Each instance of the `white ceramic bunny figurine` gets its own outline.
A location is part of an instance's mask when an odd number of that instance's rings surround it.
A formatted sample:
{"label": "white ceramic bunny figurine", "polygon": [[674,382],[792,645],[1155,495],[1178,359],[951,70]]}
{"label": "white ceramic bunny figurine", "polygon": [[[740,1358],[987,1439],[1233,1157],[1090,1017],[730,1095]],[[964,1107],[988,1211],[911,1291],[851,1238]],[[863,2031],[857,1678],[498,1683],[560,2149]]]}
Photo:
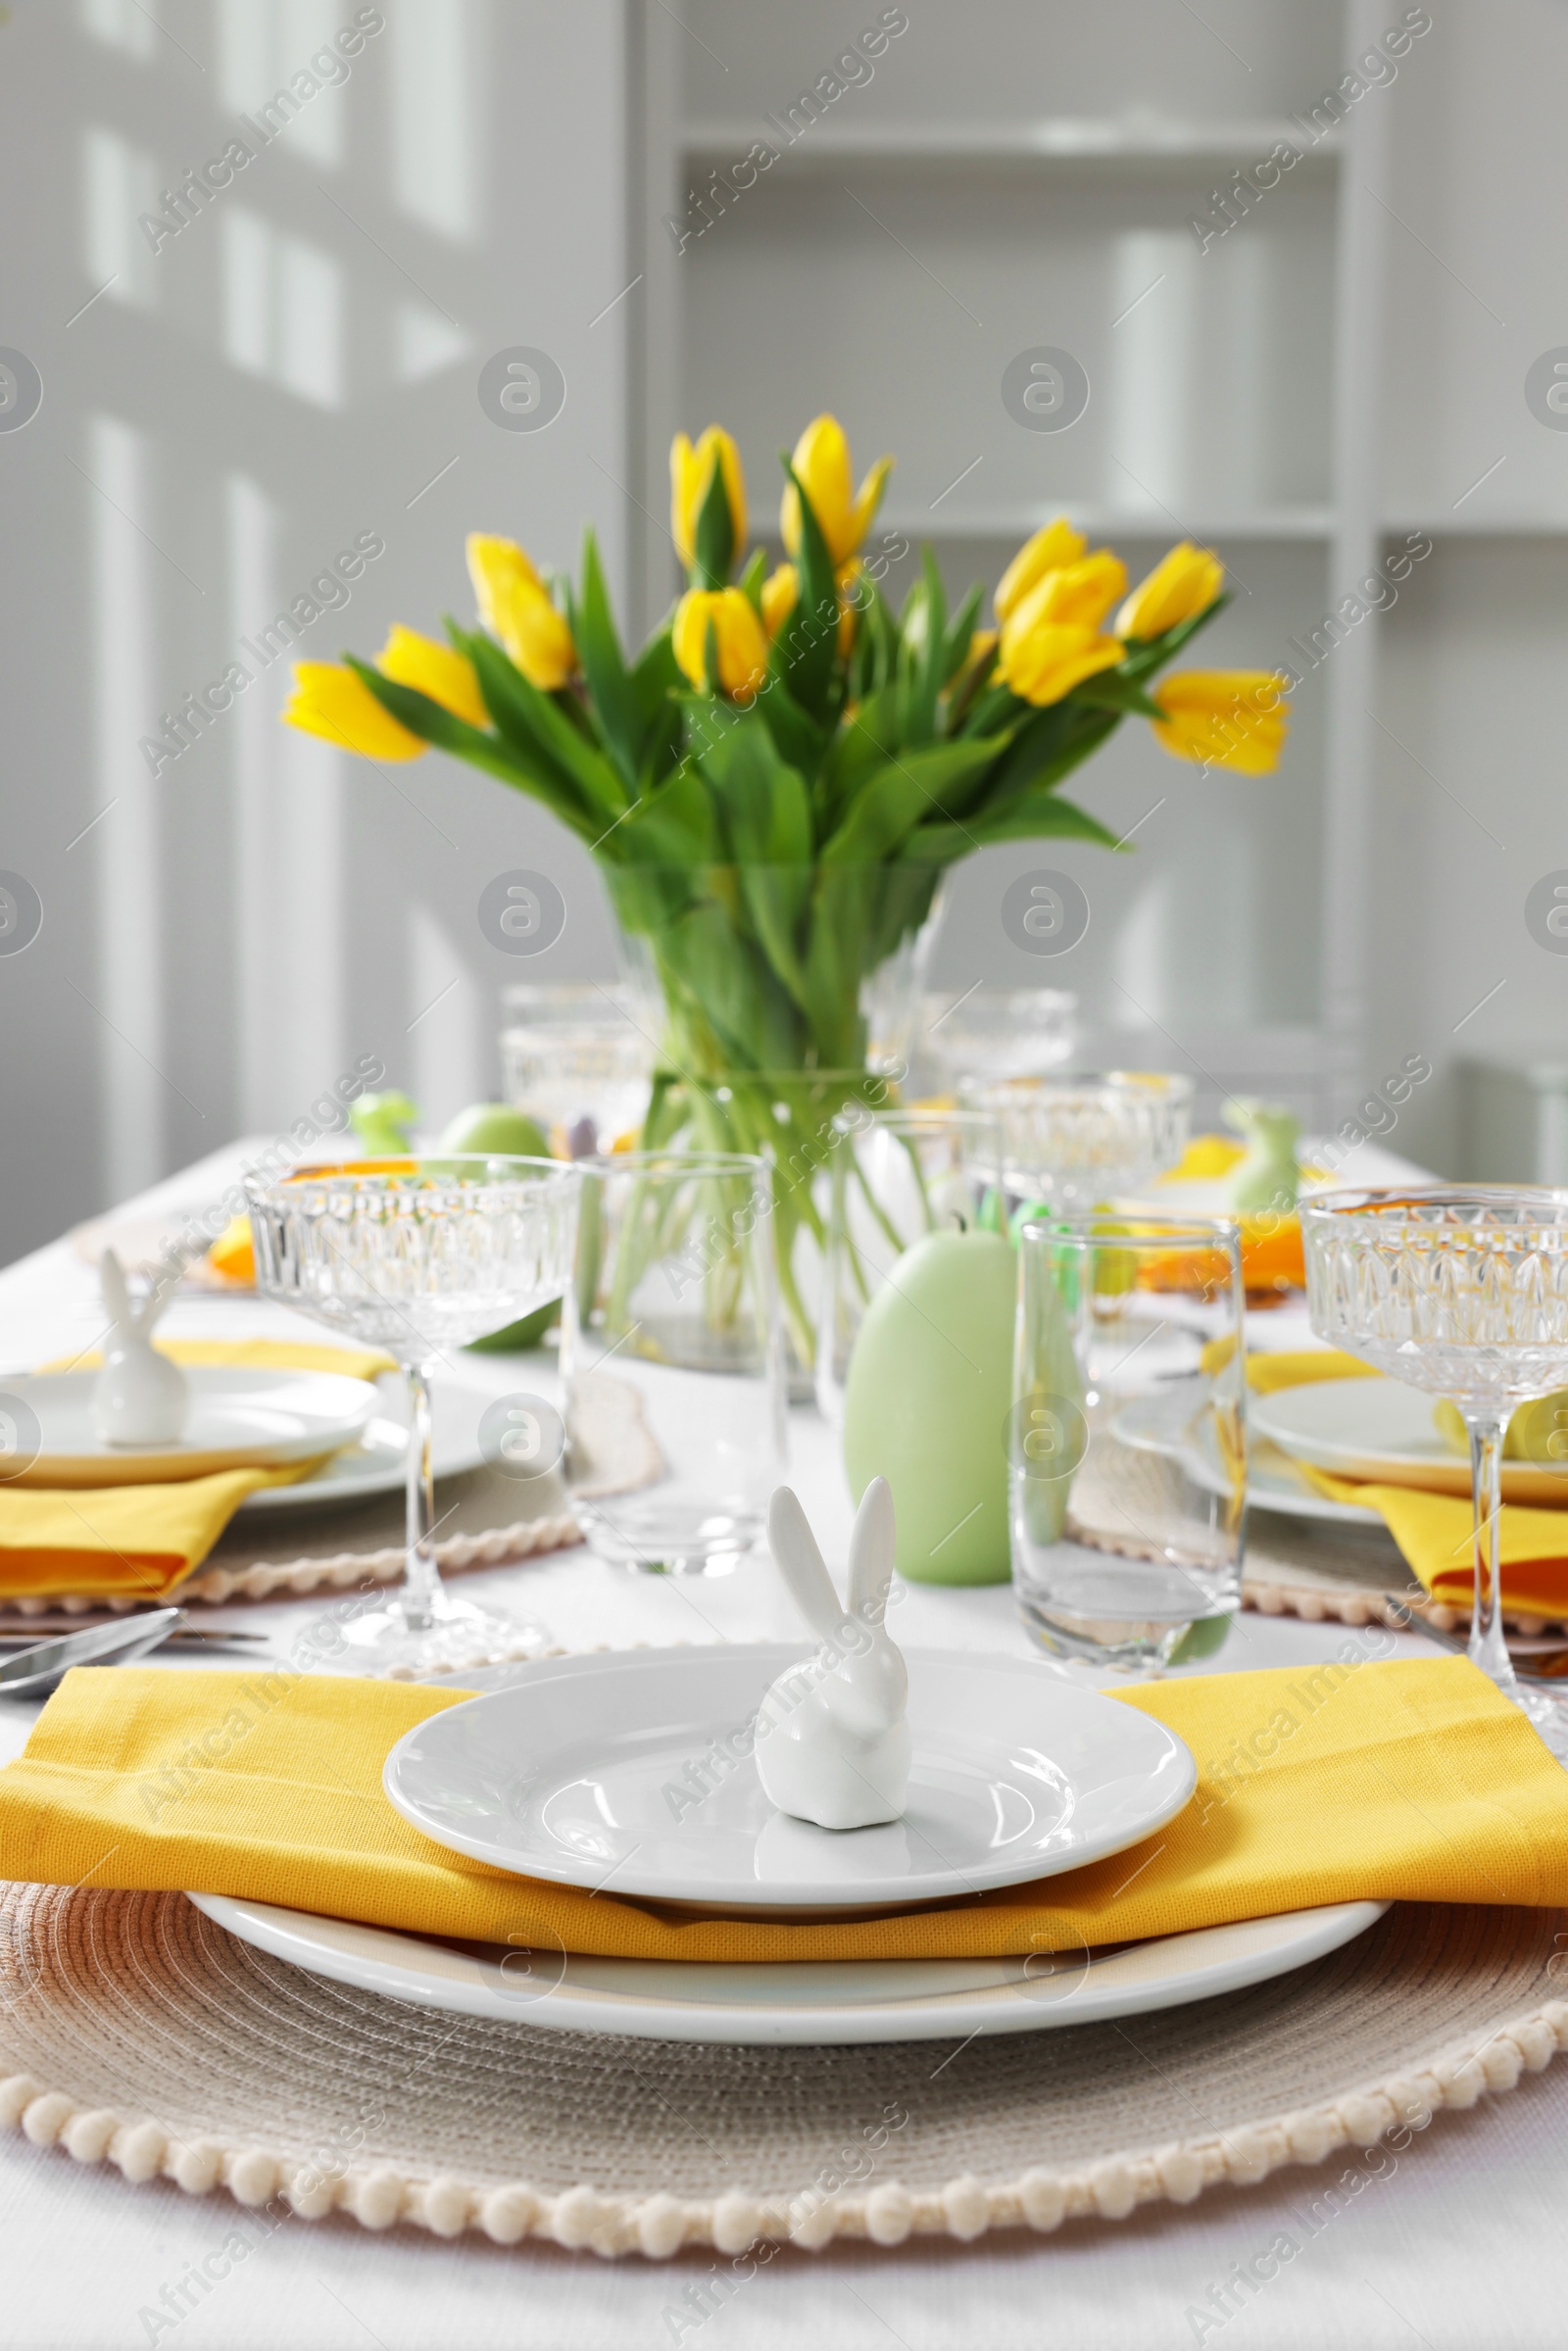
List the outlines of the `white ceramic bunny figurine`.
{"label": "white ceramic bunny figurine", "polygon": [[904,1812],[911,1755],[906,1660],[885,1630],[884,1616],[895,1561],[895,1512],[889,1485],[876,1477],[862,1495],[851,1542],[848,1611],[841,1601],[796,1494],[788,1487],[775,1490],[768,1514],[769,1547],[800,1611],[824,1646],[817,1654],[787,1669],[768,1690],[757,1716],[755,1753],[761,1786],[771,1802],[786,1814],[837,1831],[896,1821]]}
{"label": "white ceramic bunny figurine", "polygon": [[93,1419],[99,1435],[109,1445],[139,1445],[175,1443],[182,1434],[188,1412],[188,1384],[181,1368],[151,1346],[151,1333],[173,1289],[173,1280],[158,1281],[138,1307],[132,1303],[122,1266],[113,1249],[105,1249],[99,1262],[103,1300],[114,1325],[93,1391]]}

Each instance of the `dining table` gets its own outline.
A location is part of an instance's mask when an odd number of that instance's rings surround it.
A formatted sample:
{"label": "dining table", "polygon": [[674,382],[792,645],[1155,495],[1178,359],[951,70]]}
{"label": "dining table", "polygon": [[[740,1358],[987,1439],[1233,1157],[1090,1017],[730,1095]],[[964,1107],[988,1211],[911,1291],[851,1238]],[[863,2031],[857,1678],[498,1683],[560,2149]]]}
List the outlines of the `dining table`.
{"label": "dining table", "polygon": [[[1071,2222],[1049,2235],[1003,2229],[966,2244],[945,2236],[885,2247],[839,2241],[819,2253],[789,2246],[731,2292],[705,2294],[711,2252],[609,2261],[533,2240],[505,2247],[473,2233],[449,2241],[409,2227],[373,2234],[346,2216],[286,2219],[229,2283],[177,2321],[150,2322],[164,2288],[223,2241],[228,2194],[190,2195],[168,2180],[131,2186],[115,2171],[0,2131],[0,2240],[7,2248],[0,2339],[23,2348],[221,2343],[227,2351],[422,2351],[426,2345],[597,2351],[700,2343],[705,2351],[808,2343],[832,2351],[1148,2351],[1218,2341],[1250,2351],[1401,2351],[1558,2345],[1568,2323],[1568,2063],[1556,2063],[1462,2112],[1446,2112],[1375,2169],[1346,2151],[1361,2184],[1324,2216],[1309,2209],[1320,2176],[1290,2165],[1253,2186],[1218,2186],[1188,2205],[1151,2204],[1118,2221]],[[787,1596],[761,1554],[708,1579],[630,1574],[579,1545],[463,1575],[463,1589],[538,1621],[561,1648],[773,1641],[797,1637]],[[94,1266],[68,1235],[0,1272],[0,1379],[97,1342],[103,1323]],[[889,1619],[905,1646],[1034,1655],[1007,1584],[964,1589],[900,1584]],[[843,1564],[853,1511],[834,1430],[808,1405],[790,1412],[790,1474],[829,1559]],[[1185,1671],[1312,1666],[1344,1652],[1346,1623],[1243,1610],[1219,1652]],[[168,1338],[322,1338],[319,1331],[251,1294],[185,1286],[161,1325]],[[440,1375],[447,1410],[477,1417],[491,1399],[553,1381],[552,1358],[467,1353]],[[218,1199],[262,1145],[251,1138],[182,1170],[113,1212],[128,1226]],[[321,1603],[308,1595],[193,1607],[199,1625],[262,1633],[280,1658]],[[1250,1318],[1249,1345],[1270,1348],[1311,1346],[1304,1301],[1295,1297]],[[1339,1155],[1345,1183],[1403,1183],[1423,1172],[1374,1144]],[[1227,2294],[1224,2282],[1283,2233],[1298,2248],[1261,2291]],[[40,1706],[0,1700],[0,1765],[21,1753]],[[1384,1637],[1380,1655],[1447,1654],[1416,1623]],[[192,1653],[164,1649],[154,1662],[171,1674],[190,1669]],[[964,2054],[932,2043],[920,2065],[964,2064]],[[340,1513],[342,1543],[355,1543],[353,1506]],[[194,1659],[254,1669],[253,1657]]]}

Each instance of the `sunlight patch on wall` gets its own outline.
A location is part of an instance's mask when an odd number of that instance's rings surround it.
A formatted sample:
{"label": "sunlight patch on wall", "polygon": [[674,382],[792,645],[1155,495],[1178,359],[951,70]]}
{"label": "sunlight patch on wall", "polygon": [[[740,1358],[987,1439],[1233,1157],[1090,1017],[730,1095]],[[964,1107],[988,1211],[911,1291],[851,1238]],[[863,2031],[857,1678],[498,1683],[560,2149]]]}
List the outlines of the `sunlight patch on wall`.
{"label": "sunlight patch on wall", "polygon": [[153,19],[132,0],[81,0],[79,15],[83,29],[91,36],[139,60],[146,60],[153,55],[157,29]]}
{"label": "sunlight patch on wall", "polygon": [[[346,120],[340,90],[351,71],[328,48],[333,32],[352,18],[333,0],[219,0],[217,11],[219,80],[224,106],[251,112],[280,90],[288,90],[296,74],[305,73],[327,85],[292,114],[287,123],[286,142],[300,156],[332,168],[344,162]],[[315,63],[327,51],[325,65]]]}
{"label": "sunlight patch on wall", "polygon": [[336,410],[344,405],[344,281],[341,264],[324,250],[277,230],[258,215],[234,205],[222,218],[225,356],[244,370],[269,378],[318,407]]}
{"label": "sunlight patch on wall", "polygon": [[103,287],[105,300],[150,309],[157,306],[158,275],[156,255],[138,223],[140,215],[160,211],[157,167],[151,153],[132,146],[111,130],[94,125],[86,130],[83,143],[83,267],[90,290]]}
{"label": "sunlight patch on wall", "polygon": [[89,423],[84,466],[97,489],[84,491],[90,535],[91,661],[98,799],[110,808],[93,835],[97,879],[98,936],[91,985],[104,1108],[106,1196],[121,1199],[145,1187],[163,1174],[169,1084],[163,1009],[160,800],[136,748],[157,696],[150,539],[159,534],[150,507],[146,438],[119,419],[98,416]]}
{"label": "sunlight patch on wall", "polygon": [[470,338],[423,304],[400,303],[394,318],[394,364],[399,382],[418,382],[455,364],[470,350]]}
{"label": "sunlight patch on wall", "polygon": [[403,5],[392,20],[394,187],[397,202],[409,215],[455,240],[470,241],[477,233],[480,113],[476,100],[475,15],[469,0],[440,0],[440,5]]}

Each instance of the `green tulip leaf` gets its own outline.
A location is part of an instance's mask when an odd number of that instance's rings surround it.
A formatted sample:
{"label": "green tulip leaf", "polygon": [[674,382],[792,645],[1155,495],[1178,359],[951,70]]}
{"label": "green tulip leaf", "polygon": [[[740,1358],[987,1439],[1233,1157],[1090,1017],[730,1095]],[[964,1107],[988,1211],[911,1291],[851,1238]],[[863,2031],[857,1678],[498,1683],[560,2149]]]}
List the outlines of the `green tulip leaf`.
{"label": "green tulip leaf", "polygon": [[581,596],[571,614],[572,630],[589,692],[589,707],[598,719],[599,729],[626,786],[634,795],[638,788],[643,722],[637,690],[627,669],[612,615],[594,532],[589,529],[584,538]]}
{"label": "green tulip leaf", "polygon": [[711,591],[728,585],[735,556],[734,525],[721,465],[715,453],[708,485],[698,514],[695,532],[695,585]]}

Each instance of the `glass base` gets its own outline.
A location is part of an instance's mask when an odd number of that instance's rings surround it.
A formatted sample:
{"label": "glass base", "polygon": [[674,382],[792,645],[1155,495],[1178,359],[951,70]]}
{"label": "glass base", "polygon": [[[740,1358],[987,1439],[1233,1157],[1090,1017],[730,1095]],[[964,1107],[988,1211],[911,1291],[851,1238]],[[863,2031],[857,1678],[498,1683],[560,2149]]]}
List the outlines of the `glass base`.
{"label": "glass base", "polygon": [[442,1588],[438,1591],[423,1622],[413,1622],[400,1595],[341,1626],[331,1621],[343,1647],[336,1661],[337,1670],[380,1678],[415,1679],[429,1673],[459,1673],[466,1668],[524,1660],[538,1655],[550,1645],[550,1634],[536,1623],[482,1607]]}
{"label": "glass base", "polygon": [[1137,1620],[1081,1616],[1068,1612],[1042,1595],[1018,1592],[1019,1614],[1027,1632],[1048,1655],[1136,1677],[1155,1678],[1171,1668],[1209,1658],[1223,1646],[1233,1622],[1231,1610],[1199,1618]]}
{"label": "glass base", "polygon": [[589,1549],[609,1564],[644,1574],[716,1577],[728,1575],[751,1553],[762,1535],[762,1519],[750,1513],[730,1515],[710,1510],[702,1504],[684,1510],[677,1505],[622,1509],[617,1505],[613,1520],[579,1500],[575,1506]]}

